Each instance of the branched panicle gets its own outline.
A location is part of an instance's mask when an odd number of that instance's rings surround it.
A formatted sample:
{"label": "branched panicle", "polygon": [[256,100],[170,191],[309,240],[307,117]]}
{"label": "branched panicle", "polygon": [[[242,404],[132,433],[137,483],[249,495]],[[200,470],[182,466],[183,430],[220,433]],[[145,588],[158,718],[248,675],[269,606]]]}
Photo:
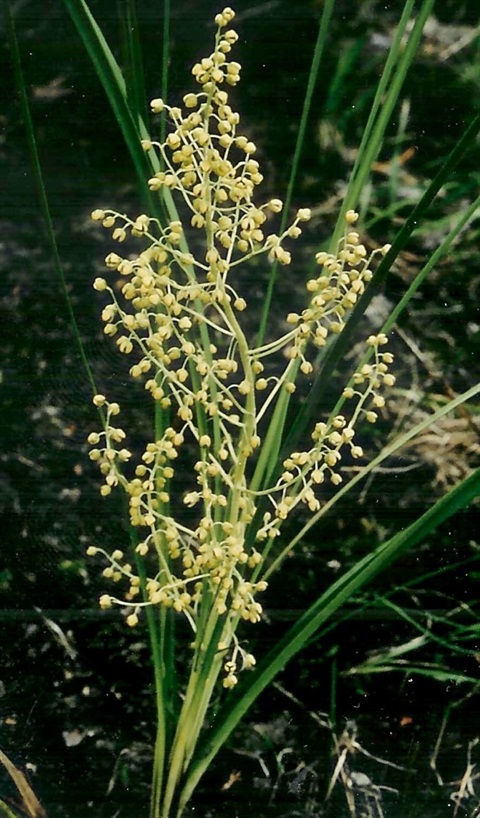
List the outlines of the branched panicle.
{"label": "branched panicle", "polygon": [[[262,178],[253,143],[238,132],[240,118],[230,105],[228,90],[240,80],[240,65],[229,57],[238,35],[228,27],[235,14],[229,7],[215,17],[217,28],[214,51],[191,69],[200,90],[184,95],[182,109],[157,98],[150,104],[154,113],[166,112],[170,128],[164,144],[144,139],[143,148],[158,153],[162,169],[148,180],[152,192],[168,188],[188,215],[189,224],[174,219],[165,225],[143,213],[134,219],[111,210],[94,210],[92,218],[113,231],[113,239],[121,243],[129,236],[139,237],[144,248],[133,258],[110,252],[105,265],[122,283],[97,277],[93,287],[111,298],[102,313],[105,334],[114,338],[120,352],[135,359],[130,368],[132,378],[143,381],[150,398],[172,416],[172,425],[137,458],[123,445],[127,434],[115,423],[121,407],[98,394],[93,401],[107,413],[104,430],[90,433],[91,459],[98,462],[103,477],[102,496],[118,485],[128,494],[131,522],[141,533],[136,552],[155,568],[146,585],[147,599],[141,602],[141,580],[118,548],[111,554],[91,545],[89,554],[103,553],[109,563],[103,574],[114,581],[127,580],[128,587],[123,600],[105,593],[99,602],[104,608],[116,603],[129,607],[128,624],[135,625],[142,605],[165,605],[185,614],[195,631],[203,601],[226,621],[222,649],[229,650],[224,685],[234,686],[237,668],[251,667],[255,659],[238,645],[234,632],[238,620],[259,621],[262,611],[256,595],[267,587],[261,577],[262,551],[279,533],[283,522],[300,502],[313,513],[320,508],[319,488],[325,479],[338,486],[343,452],[360,459],[364,452],[355,441],[355,425],[362,417],[373,423],[385,401],[381,389],[395,382],[388,370],[392,355],[380,350],[387,340],[383,334],[370,336],[366,342],[372,354],[344,390],[344,399],[353,407],[347,416],[339,415],[315,424],[308,449],[289,454],[277,483],[254,491],[250,479],[271,413],[279,400],[295,390],[296,378],[312,374],[314,357],[332,333],[340,333],[354,304],[372,277],[373,256],[386,253],[387,246],[369,255],[354,227],[358,215],[351,210],[346,213],[345,231],[335,254],[317,253],[319,275],[306,283],[307,305],[301,314],[288,313],[283,334],[269,343],[256,348],[244,331],[242,317],[248,303],[235,289],[236,269],[260,253],[285,266],[292,261],[284,241],[301,236],[300,224],[310,218],[310,209],[301,209],[281,236],[267,230],[268,221],[282,210],[282,202],[275,198],[259,205],[253,200]],[[184,505],[198,512],[193,528],[170,514],[170,495],[175,482],[175,462],[185,441],[196,444],[195,482],[183,497]],[[259,494],[268,495],[270,508],[263,517],[252,548],[246,549],[246,530],[254,521]],[[276,365],[266,370],[265,361],[283,351],[283,372]],[[203,248],[194,255],[188,248],[189,230],[192,247]],[[132,474],[127,471],[130,458],[137,461]]]}

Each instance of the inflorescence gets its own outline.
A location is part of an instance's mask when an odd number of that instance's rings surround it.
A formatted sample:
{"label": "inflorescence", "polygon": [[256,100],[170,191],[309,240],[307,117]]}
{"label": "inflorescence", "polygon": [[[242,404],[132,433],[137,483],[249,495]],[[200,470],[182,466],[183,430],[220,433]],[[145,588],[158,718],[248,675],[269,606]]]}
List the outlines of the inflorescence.
{"label": "inflorescence", "polygon": [[[104,479],[100,494],[106,496],[118,485],[128,494],[131,524],[141,533],[136,549],[139,557],[155,556],[156,573],[147,579],[144,599],[138,574],[119,549],[110,554],[92,545],[87,552],[92,555],[101,552],[109,561],[103,575],[114,581],[127,580],[124,600],[105,593],[99,601],[103,608],[115,603],[128,607],[127,623],[133,627],[144,604],[163,605],[185,614],[195,631],[200,606],[205,598],[227,625],[221,649],[234,647],[225,663],[225,686],[235,685],[237,668],[251,667],[255,660],[240,647],[233,631],[239,618],[257,623],[263,611],[256,595],[267,587],[261,575],[262,554],[278,535],[283,522],[300,503],[315,513],[320,507],[318,489],[325,480],[336,486],[341,482],[340,465],[345,452],[358,459],[364,454],[355,440],[355,425],[361,417],[373,423],[384,404],[382,389],[395,383],[388,369],[393,355],[380,350],[388,340],[384,334],[369,336],[370,362],[360,367],[343,393],[353,407],[348,416],[339,415],[315,424],[309,447],[286,458],[279,478],[260,492],[255,482],[255,467],[269,415],[283,395],[295,392],[295,379],[313,373],[313,357],[332,333],[341,333],[349,312],[371,279],[373,255],[386,253],[387,246],[369,254],[354,227],[358,215],[347,211],[344,234],[335,253],[317,253],[319,275],[306,283],[309,301],[303,312],[287,314],[285,333],[263,346],[251,346],[240,319],[248,304],[233,286],[232,273],[253,257],[265,253],[270,261],[288,265],[292,256],[283,243],[301,236],[301,223],[310,220],[310,209],[301,209],[281,236],[267,231],[268,220],[283,209],[280,199],[254,204],[255,189],[262,180],[253,142],[238,133],[239,116],[230,106],[227,88],[239,82],[240,65],[228,58],[238,35],[228,27],[235,14],[229,7],[214,18],[217,25],[214,52],[193,67],[192,73],[201,90],[183,96],[184,108],[172,107],[159,98],[150,103],[153,111],[167,117],[170,128],[164,143],[144,139],[143,148],[159,157],[161,169],[148,180],[151,191],[169,191],[182,200],[192,227],[191,246],[204,248],[195,254],[189,250],[182,221],[174,219],[165,224],[143,213],[133,219],[112,210],[95,210],[91,218],[113,231],[113,239],[122,244],[130,235],[142,239],[145,248],[135,257],[109,253],[105,266],[121,278],[121,286],[102,277],[95,280],[94,288],[111,299],[102,312],[105,334],[115,338],[119,352],[132,357],[131,376],[143,382],[152,399],[171,420],[158,439],[148,443],[130,477],[127,472],[132,453],[125,445],[126,432],[115,423],[121,407],[98,393],[93,402],[104,411],[104,430],[89,434],[90,458],[98,463]],[[171,514],[170,500],[177,456],[183,444],[196,443],[195,483],[182,500],[197,516],[191,528]],[[263,514],[252,546],[247,547],[247,529],[255,519],[260,494],[268,497],[270,509]],[[283,351],[283,371],[273,375],[264,363]]]}

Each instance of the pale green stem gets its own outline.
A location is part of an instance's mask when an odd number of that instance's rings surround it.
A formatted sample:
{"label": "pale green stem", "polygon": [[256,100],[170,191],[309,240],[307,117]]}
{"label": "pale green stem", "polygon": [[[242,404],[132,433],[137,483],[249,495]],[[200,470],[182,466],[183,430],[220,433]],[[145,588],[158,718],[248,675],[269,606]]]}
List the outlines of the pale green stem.
{"label": "pale green stem", "polygon": [[[271,475],[277,466],[278,456],[281,447],[283,432],[291,395],[285,388],[278,399],[266,434],[263,441],[260,453],[250,485],[252,491],[258,491],[262,484],[267,485]],[[284,383],[295,382],[301,362],[298,358],[290,362],[284,376]]]}
{"label": "pale green stem", "polygon": [[238,322],[228,299],[225,296],[223,307],[229,323],[234,332],[243,369],[245,380],[251,386],[246,396],[244,414],[245,420],[242,434],[239,441],[239,454],[232,477],[233,487],[229,514],[232,525],[236,524],[245,476],[245,468],[249,455],[250,441],[255,431],[255,379],[252,368],[247,340]]}
{"label": "pale green stem", "polygon": [[[222,658],[216,655],[218,640],[217,631],[218,615],[213,608],[204,632],[201,626],[197,634],[195,655],[192,664],[192,669],[180,717],[170,760],[169,773],[163,803],[164,815],[168,815],[178,782],[195,749],[197,739],[221,668]],[[250,385],[250,389],[246,396],[244,415],[245,421],[240,439],[238,456],[232,477],[233,487],[229,512],[230,521],[236,527],[241,516],[240,501],[243,491],[245,466],[248,459],[249,442],[255,430],[255,408],[254,377],[250,360],[248,344],[219,278],[219,286],[223,291],[224,297],[222,307],[236,339],[245,379]]]}
{"label": "pale green stem", "polygon": [[[178,722],[168,766],[168,775],[162,805],[162,818],[169,816],[179,782],[194,751],[198,737],[218,674],[221,667],[221,656],[216,653],[218,641],[218,616],[209,599],[205,609],[210,611],[205,630],[201,629],[197,634],[196,646],[185,696]],[[212,674],[212,667],[216,661],[218,666]]]}

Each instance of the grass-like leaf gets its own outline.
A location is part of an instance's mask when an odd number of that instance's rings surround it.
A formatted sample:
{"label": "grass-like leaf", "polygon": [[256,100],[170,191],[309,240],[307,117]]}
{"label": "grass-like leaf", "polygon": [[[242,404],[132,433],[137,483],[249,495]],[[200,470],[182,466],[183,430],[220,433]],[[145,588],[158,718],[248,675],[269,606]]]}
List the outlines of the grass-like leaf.
{"label": "grass-like leaf", "polygon": [[[160,163],[154,150],[144,152],[140,140],[149,138],[149,130],[139,111],[133,111],[130,104],[126,83],[123,74],[103,34],[85,0],[63,0],[78,31],[107,96],[123,136],[134,167],[141,196],[147,210],[162,221],[163,208],[160,203],[164,206],[169,219],[178,220],[178,214],[170,191],[162,189],[162,199],[153,196],[146,182],[152,171],[157,172],[160,168]],[[136,58],[138,63],[138,46],[135,46]],[[183,242],[181,248],[188,250]]]}
{"label": "grass-like leaf", "polygon": [[126,84],[127,98],[129,107],[137,121],[146,121],[147,113],[146,85],[143,67],[140,27],[135,0],[125,0],[125,13],[121,14],[121,20],[123,35],[127,57]]}
{"label": "grass-like leaf", "polygon": [[[334,7],[334,0],[326,0],[323,7],[312,62],[309,73],[302,112],[299,125],[290,174],[280,227],[280,235],[284,230],[286,226],[293,194],[297,178],[299,165],[305,139],[308,120],[311,108],[312,100],[318,77],[323,54],[328,37],[328,33]],[[257,342],[259,346],[263,343],[272,302],[274,288],[278,270],[278,262],[275,262],[272,266],[261,314]]]}
{"label": "grass-like leaf", "polygon": [[6,16],[8,36],[14,71],[15,83],[20,102],[20,106],[31,159],[34,177],[38,193],[40,209],[44,223],[46,235],[49,244],[55,270],[64,298],[72,333],[84,368],[85,374],[93,393],[97,392],[94,376],[82,340],[72,303],[60,257],[40,161],[34,125],[31,113],[22,66],[20,51],[16,33],[15,24],[9,0],[6,0]]}
{"label": "grass-like leaf", "polygon": [[120,128],[131,157],[136,174],[142,197],[146,206],[156,213],[158,209],[157,204],[149,189],[146,181],[148,174],[148,165],[145,153],[140,143],[140,139],[148,136],[146,127],[143,120],[136,122],[129,102],[126,83],[122,73],[108,45],[85,0],[63,0],[83,41],[85,47],[104,89]]}
{"label": "grass-like leaf", "polygon": [[446,669],[442,666],[431,663],[427,663],[413,664],[407,661],[400,661],[371,666],[365,665],[356,667],[350,671],[350,675],[370,675],[391,672],[400,672],[406,676],[413,676],[415,675],[427,677],[436,681],[447,682],[454,684],[467,683],[474,684],[478,683],[478,678],[461,673],[452,669]]}
{"label": "grass-like leaf", "polygon": [[[378,155],[383,144],[386,129],[399,98],[401,90],[412,62],[416,54],[424,26],[433,8],[435,0],[423,0],[419,10],[414,10],[415,0],[406,0],[405,5],[390,48],[384,70],[378,84],[369,117],[363,132],[355,163],[351,174],[347,191],[332,239],[332,248],[335,248],[343,230],[345,212],[350,208],[356,209],[362,192],[371,173],[372,165]],[[408,26],[411,25],[411,30],[407,37]]]}

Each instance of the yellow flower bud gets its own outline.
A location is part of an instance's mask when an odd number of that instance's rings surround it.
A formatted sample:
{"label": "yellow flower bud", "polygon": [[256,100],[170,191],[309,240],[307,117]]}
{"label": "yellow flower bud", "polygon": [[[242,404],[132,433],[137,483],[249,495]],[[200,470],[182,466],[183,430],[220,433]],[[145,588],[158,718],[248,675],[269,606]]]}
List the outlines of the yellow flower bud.
{"label": "yellow flower bud", "polygon": [[278,199],[271,199],[268,204],[268,207],[271,212],[276,213],[280,213],[283,207],[283,203],[282,200]]}
{"label": "yellow flower bud", "polygon": [[308,221],[311,217],[311,209],[309,208],[302,208],[298,210],[297,215],[297,219],[300,221]]}
{"label": "yellow flower bud", "polygon": [[164,110],[165,106],[164,101],[160,98],[156,98],[151,101],[150,106],[153,113],[159,113]]}
{"label": "yellow flower bud", "polygon": [[345,214],[345,220],[347,224],[351,225],[355,224],[358,220],[359,216],[359,214],[353,210],[348,210]]}

